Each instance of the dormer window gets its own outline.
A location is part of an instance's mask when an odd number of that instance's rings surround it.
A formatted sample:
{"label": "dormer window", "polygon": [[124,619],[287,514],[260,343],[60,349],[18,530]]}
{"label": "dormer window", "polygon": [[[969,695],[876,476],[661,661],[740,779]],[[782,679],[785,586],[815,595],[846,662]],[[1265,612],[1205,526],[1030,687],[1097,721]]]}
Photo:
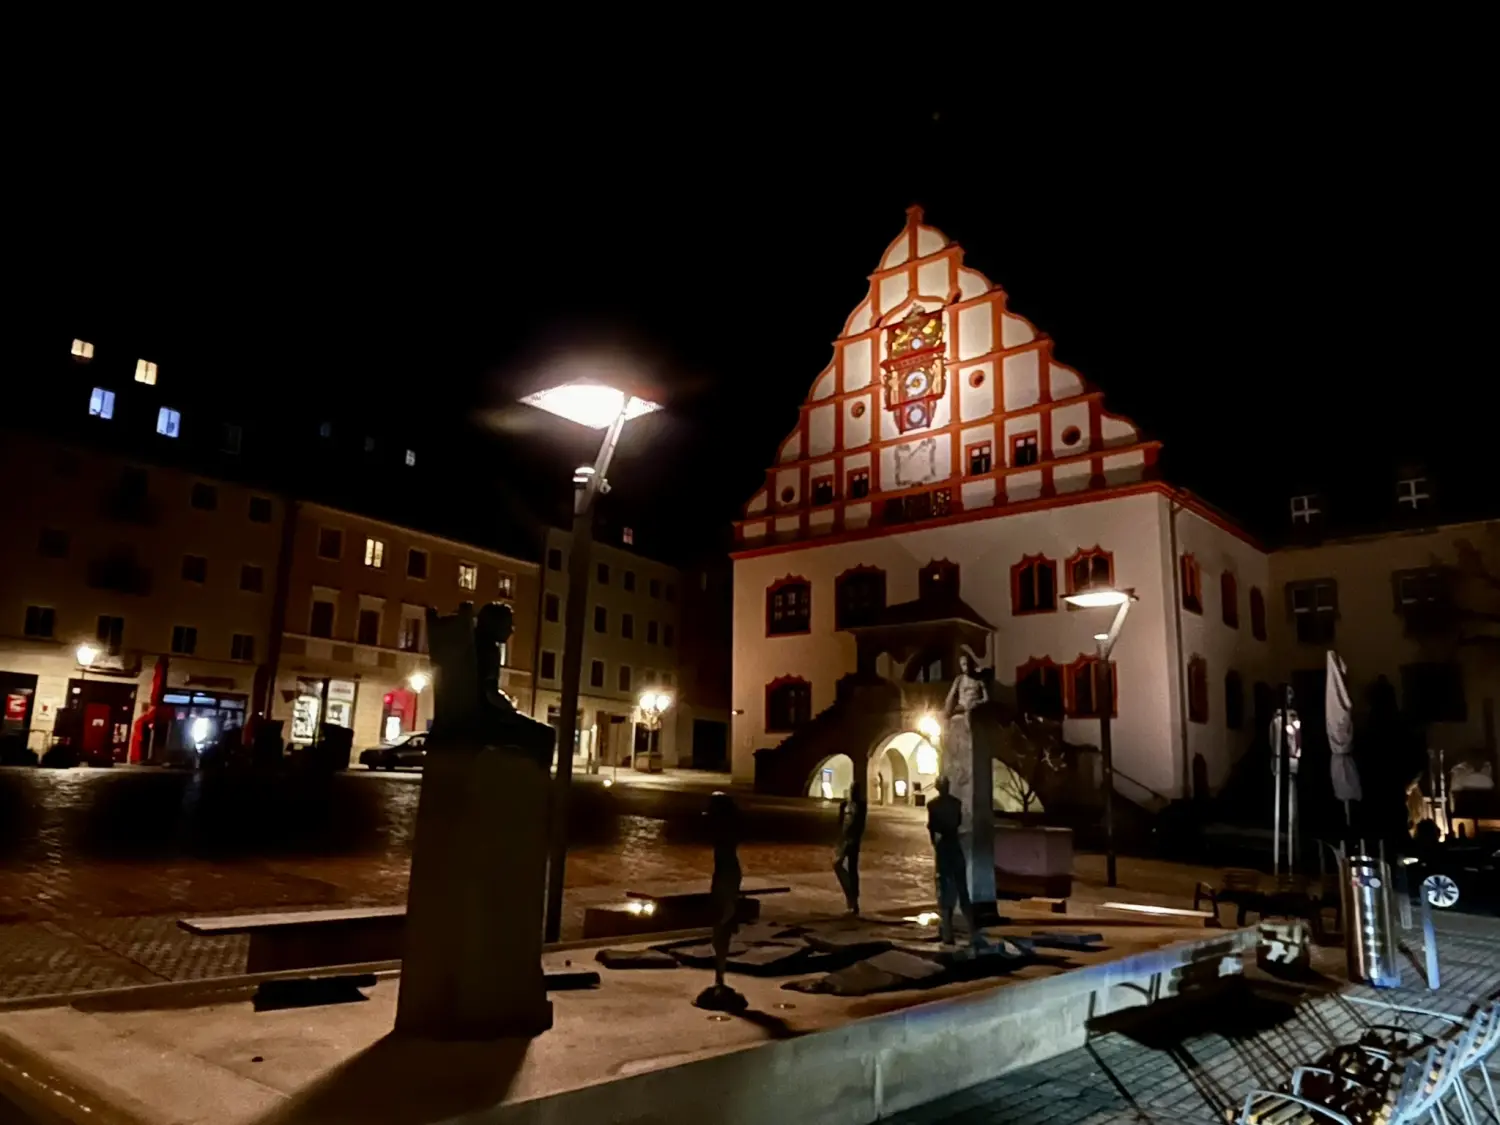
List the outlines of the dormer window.
{"label": "dormer window", "polygon": [[151,385],[156,385],[158,369],[156,362],[138,358],[134,378],[136,382]]}
{"label": "dormer window", "polygon": [[1415,511],[1423,509],[1431,499],[1431,495],[1426,477],[1417,476],[1402,479],[1397,482],[1397,502],[1399,507],[1406,510]]}
{"label": "dormer window", "polygon": [[1320,501],[1319,497],[1313,494],[1291,496],[1290,505],[1291,519],[1293,524],[1310,525],[1322,514]]}
{"label": "dormer window", "polygon": [[94,355],[94,344],[91,342],[75,338],[72,342],[71,354],[76,358],[83,361],[87,361],[92,359]]}

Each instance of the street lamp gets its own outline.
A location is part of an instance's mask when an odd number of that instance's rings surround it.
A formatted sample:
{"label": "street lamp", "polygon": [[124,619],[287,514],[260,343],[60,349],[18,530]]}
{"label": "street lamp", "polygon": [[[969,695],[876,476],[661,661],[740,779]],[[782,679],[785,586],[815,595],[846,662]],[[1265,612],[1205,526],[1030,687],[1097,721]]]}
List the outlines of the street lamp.
{"label": "street lamp", "polygon": [[[671,693],[648,689],[638,696],[638,706],[643,724],[652,735],[651,748],[657,747],[662,715],[673,705],[673,698]],[[616,758],[615,768],[617,775],[618,759]]]}
{"label": "street lamp", "polygon": [[1117,886],[1117,868],[1113,818],[1113,764],[1111,730],[1111,716],[1114,706],[1114,686],[1109,659],[1132,604],[1138,600],[1133,589],[1094,588],[1064,597],[1065,601],[1078,608],[1117,608],[1109,632],[1095,634],[1102,674],[1102,685],[1098,689],[1098,707],[1100,714],[1100,746],[1102,761],[1106,847],[1107,886]]}
{"label": "street lamp", "polygon": [[658,405],[618,388],[592,380],[575,380],[524,396],[522,402],[583,426],[604,431],[594,464],[574,471],[574,514],[565,623],[556,774],[544,933],[546,942],[559,941],[567,840],[567,799],[571,781],[580,683],[592,529],[591,512],[597,495],[609,492],[608,469],[625,422],[660,409]]}
{"label": "street lamp", "polygon": [[99,656],[99,648],[86,642],[78,645],[75,651],[77,663],[84,669],[85,677],[88,669]]}
{"label": "street lamp", "polygon": [[413,692],[419,694],[430,684],[430,677],[428,673],[421,671],[415,671],[408,676],[408,684]]}

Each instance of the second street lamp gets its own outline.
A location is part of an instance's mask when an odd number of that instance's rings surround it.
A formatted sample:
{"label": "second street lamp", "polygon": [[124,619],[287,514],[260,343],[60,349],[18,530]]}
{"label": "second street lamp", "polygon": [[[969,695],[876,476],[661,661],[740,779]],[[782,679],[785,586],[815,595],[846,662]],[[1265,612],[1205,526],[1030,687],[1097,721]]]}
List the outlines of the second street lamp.
{"label": "second street lamp", "polygon": [[1117,860],[1114,835],[1113,811],[1114,777],[1111,730],[1111,717],[1115,705],[1113,676],[1109,660],[1132,603],[1138,600],[1133,590],[1103,589],[1096,588],[1065,596],[1064,601],[1078,608],[1116,608],[1116,614],[1108,632],[1095,634],[1101,673],[1096,692],[1096,706],[1099,711],[1106,849],[1107,886],[1117,886]]}
{"label": "second street lamp", "polygon": [[593,466],[583,466],[574,473],[574,510],[565,617],[556,774],[544,933],[546,942],[559,941],[567,840],[567,807],[577,727],[592,526],[592,508],[597,495],[609,491],[607,473],[625,421],[659,409],[656,404],[600,382],[579,380],[541,390],[520,400],[524,403],[604,433]]}

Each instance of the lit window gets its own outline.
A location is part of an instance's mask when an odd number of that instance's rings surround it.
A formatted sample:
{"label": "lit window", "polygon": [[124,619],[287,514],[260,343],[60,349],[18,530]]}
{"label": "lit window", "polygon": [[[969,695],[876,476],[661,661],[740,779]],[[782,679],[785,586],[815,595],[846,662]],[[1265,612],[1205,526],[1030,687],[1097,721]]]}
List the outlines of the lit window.
{"label": "lit window", "polygon": [[80,339],[75,338],[72,342],[71,354],[75,357],[84,360],[89,360],[93,358],[94,352],[94,347],[93,343]]}
{"label": "lit window", "polygon": [[180,412],[167,407],[162,407],[159,411],[156,427],[156,433],[175,439],[180,436]]}
{"label": "lit window", "polygon": [[1426,477],[1414,477],[1398,481],[1398,504],[1409,508],[1414,511],[1420,509],[1430,498]]}
{"label": "lit window", "polygon": [[90,400],[89,411],[90,415],[108,419],[113,417],[115,401],[115,392],[95,386],[92,391]]}
{"label": "lit window", "polygon": [[625,527],[622,531],[622,542],[625,544],[634,544],[634,532],[632,527]]}
{"label": "lit window", "polygon": [[364,561],[366,566],[379,569],[383,566],[384,541],[367,537],[365,546]]}
{"label": "lit window", "polygon": [[515,579],[513,575],[506,573],[502,573],[498,575],[497,591],[499,597],[510,599],[514,597]]}
{"label": "lit window", "polygon": [[143,359],[138,359],[136,366],[134,378],[136,382],[151,385],[156,385],[158,368],[156,363]]}
{"label": "lit window", "polygon": [[1315,495],[1300,495],[1291,497],[1290,505],[1292,523],[1310,524],[1322,513]]}
{"label": "lit window", "polygon": [[458,563],[458,583],[461,588],[471,591],[477,589],[477,564]]}
{"label": "lit window", "polygon": [[411,449],[407,449],[404,455],[404,459],[406,466],[410,467],[415,465],[416,457],[415,451]]}

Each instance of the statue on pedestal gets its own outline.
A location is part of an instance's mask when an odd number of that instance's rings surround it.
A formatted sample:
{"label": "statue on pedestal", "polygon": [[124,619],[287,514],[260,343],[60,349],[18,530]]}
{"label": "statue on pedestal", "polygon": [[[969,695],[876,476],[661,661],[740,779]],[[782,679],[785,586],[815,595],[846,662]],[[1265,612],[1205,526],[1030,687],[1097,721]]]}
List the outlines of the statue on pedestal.
{"label": "statue on pedestal", "polygon": [[840,836],[833,867],[851,914],[858,915],[860,890],[859,877],[860,848],[867,818],[868,806],[864,778],[856,776],[848,797],[840,803],[839,816]]}
{"label": "statue on pedestal", "polygon": [[715,984],[701,992],[694,1002],[697,1007],[716,1011],[741,1012],[749,1005],[746,998],[725,983],[728,953],[732,937],[737,928],[737,918],[742,874],[737,854],[738,832],[738,811],[733,799],[725,792],[714,792],[710,797],[707,813],[714,852],[714,867],[710,891],[714,917],[712,937],[715,965]]}
{"label": "statue on pedestal", "polygon": [[938,898],[940,939],[945,944],[954,944],[953,914],[956,906],[961,908],[967,924],[971,945],[979,945],[980,937],[968,889],[967,864],[960,836],[963,818],[962,802],[951,794],[951,784],[947,776],[940,776],[935,783],[939,795],[928,803],[928,827],[935,854],[936,889]]}
{"label": "statue on pedestal", "polygon": [[944,703],[944,715],[951,720],[957,717],[967,719],[970,712],[980,705],[989,701],[990,696],[987,682],[976,674],[972,658],[965,652],[959,656],[959,673],[954,680]]}

